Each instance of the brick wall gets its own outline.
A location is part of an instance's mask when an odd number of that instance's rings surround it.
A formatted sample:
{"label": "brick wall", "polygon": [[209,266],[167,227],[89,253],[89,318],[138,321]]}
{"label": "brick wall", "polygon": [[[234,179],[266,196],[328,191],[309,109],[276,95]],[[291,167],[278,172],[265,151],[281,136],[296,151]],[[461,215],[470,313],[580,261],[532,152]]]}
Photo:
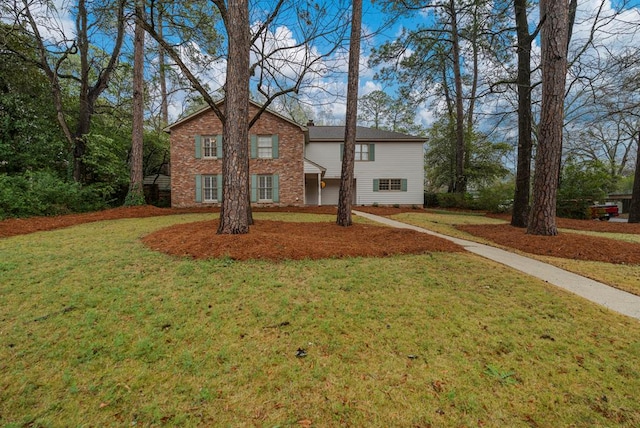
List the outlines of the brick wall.
{"label": "brick wall", "polygon": [[[171,127],[171,206],[176,207],[190,207],[209,204],[196,202],[196,174],[222,174],[222,159],[197,159],[195,155],[195,135],[222,135],[222,125],[212,110],[208,109],[203,112]],[[250,134],[278,135],[279,158],[275,159],[250,159],[250,174],[279,174],[279,203],[270,205],[291,206],[304,205],[304,134],[300,127],[278,116],[265,111],[257,122],[250,130]],[[250,112],[251,118],[258,108],[251,104]]]}

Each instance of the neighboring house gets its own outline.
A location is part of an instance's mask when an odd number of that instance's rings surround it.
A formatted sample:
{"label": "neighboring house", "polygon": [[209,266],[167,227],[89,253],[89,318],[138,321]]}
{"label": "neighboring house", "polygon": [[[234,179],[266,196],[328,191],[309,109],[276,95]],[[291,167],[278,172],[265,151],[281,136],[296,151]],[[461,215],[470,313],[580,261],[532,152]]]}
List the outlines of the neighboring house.
{"label": "neighboring house", "polygon": [[171,176],[164,174],[158,173],[145,176],[143,179],[143,186],[146,202],[156,205],[163,206],[170,206],[171,184]]}
{"label": "neighboring house", "polygon": [[[267,109],[250,130],[249,148],[250,160],[251,202],[256,205],[300,206],[305,205],[337,205],[341,170],[344,127],[301,125]],[[367,128],[358,127],[356,153],[354,203],[360,205],[423,205],[423,148],[424,138]],[[173,207],[186,207],[220,203],[222,195],[222,124],[212,110],[207,107],[169,126],[171,146],[171,203]],[[259,105],[252,103],[250,109],[251,116],[258,110]]]}

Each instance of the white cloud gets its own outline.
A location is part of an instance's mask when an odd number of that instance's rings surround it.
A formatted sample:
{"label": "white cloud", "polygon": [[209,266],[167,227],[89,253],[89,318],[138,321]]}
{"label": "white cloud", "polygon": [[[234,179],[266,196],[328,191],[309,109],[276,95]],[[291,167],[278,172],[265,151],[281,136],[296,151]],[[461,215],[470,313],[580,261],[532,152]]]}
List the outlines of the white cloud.
{"label": "white cloud", "polygon": [[[67,0],[56,0],[51,2],[43,1],[34,1],[29,3],[28,9],[35,21],[38,27],[38,31],[46,44],[52,45],[61,44],[65,44],[69,45],[76,38],[75,29],[75,21],[71,14],[71,2]],[[0,22],[8,23],[21,22],[26,22],[26,17],[20,3],[15,9],[7,5],[2,8],[3,16],[0,16]]]}
{"label": "white cloud", "polygon": [[375,91],[382,90],[382,85],[379,83],[374,82],[369,80],[364,83],[360,90],[360,96],[363,96],[371,93]]}

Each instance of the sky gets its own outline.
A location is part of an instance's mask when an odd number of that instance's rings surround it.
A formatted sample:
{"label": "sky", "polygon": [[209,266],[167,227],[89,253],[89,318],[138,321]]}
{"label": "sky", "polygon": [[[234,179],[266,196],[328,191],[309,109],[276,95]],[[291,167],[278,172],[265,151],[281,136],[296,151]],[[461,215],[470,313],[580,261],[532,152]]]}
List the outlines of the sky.
{"label": "sky", "polygon": [[[363,40],[360,67],[359,96],[363,96],[376,90],[384,90],[393,96],[396,88],[393,83],[384,83],[375,79],[376,70],[368,68],[368,60],[372,49],[398,37],[403,28],[413,28],[430,20],[428,14],[416,11],[412,16],[408,16],[392,24],[384,24],[390,15],[380,8],[380,2],[365,0],[363,16],[363,32],[366,36]],[[316,122],[338,123],[343,120],[345,111],[346,77],[348,54],[347,50],[340,50],[315,64],[320,72],[325,66],[339,69],[342,73],[334,74],[322,74],[301,90],[299,97],[312,107]],[[628,10],[616,21],[603,25],[596,36],[596,42],[604,48],[600,51],[594,50],[589,53],[595,56],[602,54],[605,49],[613,53],[629,46],[640,46],[640,32],[614,35],[620,28],[628,23],[640,25],[640,0],[632,0],[628,2]],[[68,0],[54,0],[57,12],[48,15],[49,19],[53,19],[57,25],[42,28],[43,32],[53,38],[60,39],[63,33],[68,35],[73,33],[74,20],[71,14],[67,12],[75,2]],[[576,46],[580,44],[588,37],[593,21],[588,19],[601,5],[602,0],[579,0],[579,7],[572,41]],[[299,42],[299,35],[291,24],[282,20],[273,30],[272,37],[265,40],[263,45],[294,46]],[[201,70],[201,78],[210,84],[211,89],[216,90],[223,84],[226,64],[224,60],[214,61],[206,70]],[[290,77],[295,74],[295,68],[287,61],[291,58],[301,59],[305,54],[301,49],[289,51],[287,59],[281,59],[274,64],[274,68]],[[427,127],[434,119],[432,108],[423,104],[417,111],[417,121]],[[175,96],[170,109],[172,118],[176,118],[183,112],[184,104],[179,96]],[[327,22],[316,22],[321,25],[329,25],[337,10],[330,7],[326,14],[317,18]],[[600,16],[606,16],[611,13],[612,1],[605,0]],[[325,46],[318,42],[310,47],[311,54],[319,54]],[[532,27],[538,19],[538,9],[533,7],[530,12]],[[331,6],[337,4],[341,0],[318,0],[323,4]],[[534,59],[539,51],[538,44],[534,43]],[[36,12],[41,16],[45,16],[45,9]],[[258,4],[269,4],[263,1]]]}

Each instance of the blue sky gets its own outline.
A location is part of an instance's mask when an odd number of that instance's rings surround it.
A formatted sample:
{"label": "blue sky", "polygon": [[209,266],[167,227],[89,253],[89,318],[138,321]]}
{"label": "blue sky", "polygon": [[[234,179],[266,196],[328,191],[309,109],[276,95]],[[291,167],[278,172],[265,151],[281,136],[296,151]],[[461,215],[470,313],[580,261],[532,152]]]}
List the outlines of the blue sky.
{"label": "blue sky", "polygon": [[[371,46],[378,46],[386,41],[395,39],[403,27],[412,28],[428,19],[427,15],[417,12],[391,25],[382,25],[389,16],[380,8],[380,3],[366,0],[364,5],[363,24],[366,33],[376,33],[364,41],[362,51],[360,86],[360,96],[377,89],[383,89],[393,94],[394,86],[374,80],[375,70],[367,69],[367,61]],[[344,98],[335,98],[335,94],[345,94],[347,59],[347,51],[335,53],[330,60],[331,64],[342,69],[343,73],[316,79],[316,83],[321,87],[315,90],[311,87],[301,93],[301,98],[307,98],[309,105],[321,105],[317,115],[340,122],[344,116]],[[628,11],[619,22],[610,24],[601,31],[598,41],[607,49],[614,51],[627,46],[640,45],[640,33],[615,37],[605,30],[618,30],[621,22],[631,22],[640,25],[640,15],[637,9]],[[579,11],[573,40],[577,43],[585,39],[591,22],[584,19],[585,15],[599,7],[602,0],[579,0]],[[56,0],[55,3],[60,14],[54,19],[67,35],[73,32],[74,18],[65,12],[73,2],[68,0]],[[225,61],[220,61],[201,73],[202,77],[210,83],[213,90],[221,86],[224,81]],[[418,121],[427,126],[434,116],[427,106],[422,106],[418,113]],[[284,42],[296,44],[295,32],[289,32],[284,22],[279,29]],[[183,105],[177,97],[171,110],[175,118],[180,113]],[[530,19],[534,26],[538,18],[537,8],[532,8]],[[640,8],[640,0],[633,0],[627,3],[629,7]],[[605,14],[612,4],[610,0],[605,0],[604,6]],[[338,4],[330,0],[327,0],[327,4]],[[619,4],[621,0],[617,0],[613,4]],[[52,36],[59,32],[51,32]],[[266,1],[260,4],[270,4]]]}

